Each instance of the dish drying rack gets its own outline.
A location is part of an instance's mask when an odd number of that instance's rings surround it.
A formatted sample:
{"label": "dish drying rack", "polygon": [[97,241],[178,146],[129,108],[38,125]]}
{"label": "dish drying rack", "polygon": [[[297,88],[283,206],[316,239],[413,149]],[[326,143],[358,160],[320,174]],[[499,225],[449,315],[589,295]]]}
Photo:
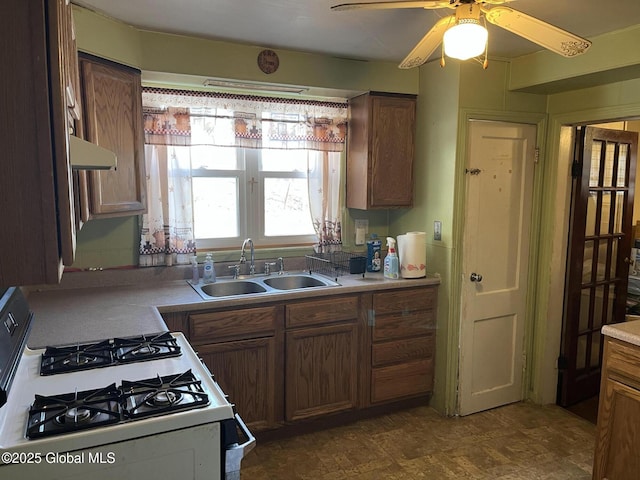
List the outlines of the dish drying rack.
{"label": "dish drying rack", "polygon": [[342,251],[322,253],[315,253],[311,255],[305,255],[308,273],[318,273],[335,279],[336,282],[339,276],[349,274],[360,274],[364,277],[366,269],[366,257],[360,254]]}

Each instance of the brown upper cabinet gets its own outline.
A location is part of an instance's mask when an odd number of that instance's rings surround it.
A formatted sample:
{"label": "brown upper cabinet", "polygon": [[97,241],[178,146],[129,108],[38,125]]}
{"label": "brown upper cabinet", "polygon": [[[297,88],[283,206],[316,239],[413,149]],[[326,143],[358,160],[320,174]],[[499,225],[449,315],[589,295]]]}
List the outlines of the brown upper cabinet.
{"label": "brown upper cabinet", "polygon": [[413,174],[416,108],[416,97],[412,95],[391,94],[371,92],[352,98],[349,102],[350,111],[347,158],[347,171],[346,202],[348,208],[364,209],[411,207],[413,202]]}
{"label": "brown upper cabinet", "polygon": [[3,221],[0,248],[3,253],[0,262],[0,286],[27,285],[59,282],[64,265],[71,265],[74,259],[75,245],[74,197],[69,154],[69,135],[81,112],[76,96],[77,55],[73,33],[71,5],[65,0],[4,0],[0,5],[0,17],[6,19],[0,32],[0,40],[5,47],[0,50],[0,62],[5,68],[2,79],[4,95],[0,95],[0,149],[2,153],[2,174],[0,178],[0,217]]}
{"label": "brown upper cabinet", "polygon": [[144,146],[141,95],[141,74],[138,70],[80,52],[79,56],[80,60],[80,74],[82,85],[82,99],[84,118],[83,127],[85,139],[115,153],[117,157],[117,165],[115,170],[92,171],[80,174],[80,187],[82,198],[82,220],[135,215],[146,212],[146,183],[144,157]]}

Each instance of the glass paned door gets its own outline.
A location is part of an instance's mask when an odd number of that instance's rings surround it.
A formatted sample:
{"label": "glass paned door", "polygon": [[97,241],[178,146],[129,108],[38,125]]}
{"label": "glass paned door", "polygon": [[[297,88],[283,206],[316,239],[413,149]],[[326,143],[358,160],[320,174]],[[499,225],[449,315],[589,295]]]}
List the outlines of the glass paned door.
{"label": "glass paned door", "polygon": [[569,405],[598,394],[600,380],[600,370],[603,346],[600,331],[603,325],[624,321],[628,278],[637,149],[637,133],[580,126],[576,131],[576,139],[573,192],[563,327],[562,351],[560,360],[559,397],[561,405]]}

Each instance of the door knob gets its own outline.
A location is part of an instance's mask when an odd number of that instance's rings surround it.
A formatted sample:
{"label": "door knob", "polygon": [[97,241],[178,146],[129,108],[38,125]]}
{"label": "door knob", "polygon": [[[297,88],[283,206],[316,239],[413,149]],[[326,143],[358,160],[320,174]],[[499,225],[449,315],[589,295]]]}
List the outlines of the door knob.
{"label": "door knob", "polygon": [[482,275],[478,274],[474,272],[475,273],[471,273],[470,277],[470,281],[480,283],[482,280]]}

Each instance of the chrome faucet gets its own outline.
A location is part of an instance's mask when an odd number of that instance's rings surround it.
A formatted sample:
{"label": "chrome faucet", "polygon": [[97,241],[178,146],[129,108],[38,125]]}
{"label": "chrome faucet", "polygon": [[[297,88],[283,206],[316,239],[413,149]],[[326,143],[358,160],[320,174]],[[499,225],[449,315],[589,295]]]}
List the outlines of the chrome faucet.
{"label": "chrome faucet", "polygon": [[243,242],[241,249],[240,265],[246,263],[246,258],[245,253],[246,245],[249,244],[250,248],[250,261],[249,274],[254,276],[255,272],[255,261],[254,246],[253,242],[251,238],[246,238]]}

